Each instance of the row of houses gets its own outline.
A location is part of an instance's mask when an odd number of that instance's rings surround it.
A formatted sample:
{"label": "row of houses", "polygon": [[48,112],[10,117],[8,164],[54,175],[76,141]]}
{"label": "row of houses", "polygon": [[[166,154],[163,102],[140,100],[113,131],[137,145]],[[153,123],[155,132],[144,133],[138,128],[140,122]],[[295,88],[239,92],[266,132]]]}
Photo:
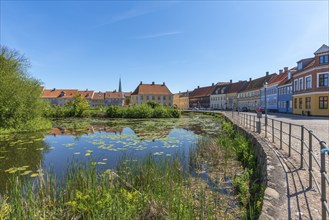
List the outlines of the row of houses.
{"label": "row of houses", "polygon": [[131,93],[127,92],[107,91],[109,92],[95,92],[91,90],[64,89],[59,89],[53,88],[55,89],[42,89],[42,94],[41,98],[48,101],[51,105],[64,106],[67,102],[71,100],[77,95],[84,97],[88,101],[89,105],[93,107],[106,106],[116,105],[117,106],[121,106],[125,105],[130,98]]}
{"label": "row of houses", "polygon": [[67,102],[71,100],[77,95],[85,98],[88,102],[91,107],[110,106],[114,106],[137,105],[144,104],[150,101],[157,102],[164,106],[173,106],[173,95],[165,84],[166,83],[159,84],[155,84],[153,81],[152,84],[144,84],[141,82],[137,87],[134,92],[121,92],[121,79],[119,82],[119,91],[95,92],[91,90],[64,89],[46,89],[42,88],[42,93],[41,98],[48,101],[51,105],[64,106]]}
{"label": "row of houses", "polygon": [[[329,92],[328,78],[329,74],[329,65],[328,63],[329,49],[328,45],[322,45],[314,54],[312,58],[303,59],[297,62],[297,66],[290,69],[285,67],[277,73],[272,73],[266,72],[266,74],[256,79],[249,78],[249,80],[236,82],[222,82],[206,87],[198,87],[191,92],[174,94],[176,95],[174,105],[181,109],[194,108],[207,108],[223,110],[237,110],[254,111],[259,107],[265,108],[265,92],[266,94],[266,106],[269,112],[274,112],[291,113],[295,114],[308,115],[329,116],[328,102]],[[188,95],[189,104],[183,106],[179,103],[181,99],[185,99]]]}
{"label": "row of houses", "polygon": [[165,106],[173,106],[180,109],[197,108],[207,108],[223,110],[233,110],[254,111],[259,107],[265,108],[265,92],[266,94],[266,106],[268,111],[309,115],[329,116],[328,102],[329,90],[328,80],[329,72],[328,55],[329,57],[329,46],[323,45],[314,53],[314,57],[301,60],[297,62],[297,66],[292,68],[285,67],[277,73],[267,73],[258,78],[235,82],[221,82],[205,87],[197,87],[192,91],[180,92],[173,95],[165,83],[159,84],[152,83],[148,84],[141,82],[132,93],[121,92],[121,78],[119,82],[119,91],[105,92],[101,92],[95,93],[94,91],[66,90],[57,89],[49,90],[43,90],[42,98],[48,100],[53,105],[63,106],[77,94],[86,98],[91,107],[116,105],[120,106],[129,105],[138,105],[146,103],[150,101],[159,103]]}

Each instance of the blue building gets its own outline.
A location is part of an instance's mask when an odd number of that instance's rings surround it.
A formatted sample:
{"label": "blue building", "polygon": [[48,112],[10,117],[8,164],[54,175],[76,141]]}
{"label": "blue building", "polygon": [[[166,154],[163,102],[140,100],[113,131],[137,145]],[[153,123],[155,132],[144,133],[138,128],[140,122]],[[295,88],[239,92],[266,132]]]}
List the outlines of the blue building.
{"label": "blue building", "polygon": [[288,71],[287,75],[283,81],[278,85],[278,112],[285,113],[292,113],[292,107],[293,109],[292,102],[292,92],[293,94],[292,85],[292,81],[291,77],[294,72],[296,72],[296,68],[293,68]]}

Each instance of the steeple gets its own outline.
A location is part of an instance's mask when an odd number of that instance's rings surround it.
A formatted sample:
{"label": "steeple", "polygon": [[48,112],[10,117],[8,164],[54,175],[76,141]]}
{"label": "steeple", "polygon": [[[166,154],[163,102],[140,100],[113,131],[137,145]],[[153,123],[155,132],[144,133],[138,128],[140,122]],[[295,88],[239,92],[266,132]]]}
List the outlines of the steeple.
{"label": "steeple", "polygon": [[119,79],[119,90],[117,91],[122,92],[121,81],[121,76]]}

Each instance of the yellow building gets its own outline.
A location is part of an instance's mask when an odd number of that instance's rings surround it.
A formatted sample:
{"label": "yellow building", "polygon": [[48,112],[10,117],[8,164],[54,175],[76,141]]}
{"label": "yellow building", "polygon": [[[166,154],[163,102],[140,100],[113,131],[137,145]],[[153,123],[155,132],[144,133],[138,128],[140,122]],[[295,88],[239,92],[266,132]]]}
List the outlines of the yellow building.
{"label": "yellow building", "polygon": [[138,105],[145,104],[150,101],[156,102],[164,106],[173,106],[173,95],[165,84],[166,83],[160,84],[155,84],[153,81],[152,84],[143,84],[142,81],[131,95],[131,105]]}
{"label": "yellow building", "polygon": [[304,115],[325,116],[329,116],[328,100],[329,98],[329,65],[328,61],[329,55],[329,48],[327,45],[323,45],[313,54],[316,55],[312,58],[303,59],[297,62],[297,70],[295,74],[294,73],[292,78],[293,90],[293,113],[296,114]]}
{"label": "yellow building", "polygon": [[181,110],[187,110],[189,107],[189,92],[180,93],[182,92],[175,94],[173,96],[173,106]]}

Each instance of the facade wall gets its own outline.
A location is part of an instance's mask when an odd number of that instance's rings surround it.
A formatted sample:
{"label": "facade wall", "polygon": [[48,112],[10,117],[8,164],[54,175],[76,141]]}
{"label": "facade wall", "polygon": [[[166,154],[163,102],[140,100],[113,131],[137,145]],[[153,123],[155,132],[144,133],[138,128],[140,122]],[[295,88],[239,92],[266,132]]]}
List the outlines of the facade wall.
{"label": "facade wall", "polygon": [[195,98],[191,97],[189,99],[189,103],[190,107],[205,108],[210,108],[210,96],[206,96],[208,97],[199,97]]}
{"label": "facade wall", "polygon": [[105,100],[103,99],[94,99],[92,100],[91,101],[91,105],[89,106],[94,107],[98,107],[105,106]]}
{"label": "facade wall", "polygon": [[292,113],[292,85],[290,84],[289,84],[282,86],[278,87],[278,112],[285,113]]}
{"label": "facade wall", "polygon": [[104,101],[104,105],[107,106],[123,106],[124,104],[124,99],[122,98],[106,98]]}
{"label": "facade wall", "polygon": [[246,107],[249,111],[255,111],[260,105],[260,90],[253,90],[251,91],[244,91],[240,93],[239,94],[238,101],[240,110],[242,107]]}
{"label": "facade wall", "polygon": [[210,107],[214,109],[219,109],[221,110],[226,109],[226,105],[227,99],[226,94],[215,94],[210,96]]}
{"label": "facade wall", "polygon": [[230,110],[234,109],[232,110],[236,110],[238,107],[238,94],[236,93],[228,93],[226,99],[226,109]]}
{"label": "facade wall", "polygon": [[[328,97],[329,89],[329,64],[326,65],[314,66],[308,69],[303,70],[293,75],[292,83],[293,89],[293,114],[308,114],[308,111],[312,115],[317,116],[315,115],[322,116],[329,116],[328,108],[320,109],[320,103],[319,97]],[[311,106],[306,106],[306,97],[310,98]],[[317,63],[319,57],[315,57]]]}
{"label": "facade wall", "polygon": [[187,110],[189,107],[189,97],[185,96],[187,97],[180,97],[179,100],[179,104],[178,108],[182,110]]}
{"label": "facade wall", "polygon": [[134,105],[138,105],[145,104],[149,101],[157,102],[158,103],[164,106],[173,106],[173,95],[131,95],[131,104]]}
{"label": "facade wall", "polygon": [[[304,115],[325,116],[329,116],[328,100],[329,98],[329,91],[327,92],[318,92],[295,95],[293,95],[293,101],[292,99],[293,105],[293,113],[296,114]],[[321,102],[320,100],[321,97]]]}
{"label": "facade wall", "polygon": [[[276,112],[278,109],[278,90],[276,85],[274,86],[269,86],[266,90],[267,107],[268,111],[271,111]],[[265,108],[265,88],[262,88],[261,91],[261,107]]]}

